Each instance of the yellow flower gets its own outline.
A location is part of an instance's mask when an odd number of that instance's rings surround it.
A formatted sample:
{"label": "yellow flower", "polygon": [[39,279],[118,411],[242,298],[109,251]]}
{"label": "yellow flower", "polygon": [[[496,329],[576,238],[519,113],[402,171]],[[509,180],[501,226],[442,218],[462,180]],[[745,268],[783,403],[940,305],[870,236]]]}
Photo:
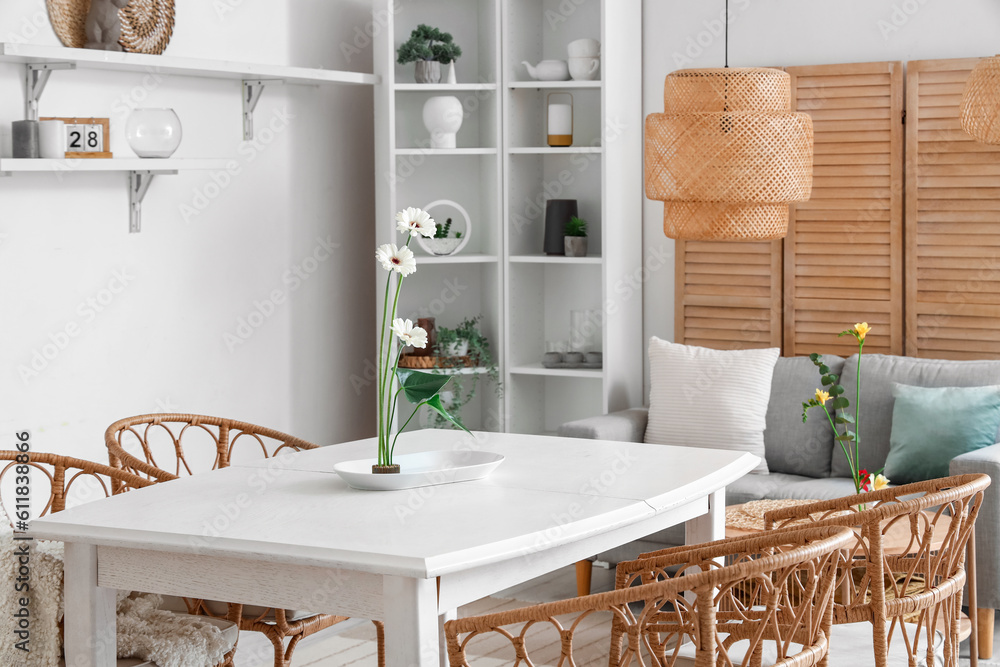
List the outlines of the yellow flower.
{"label": "yellow flower", "polygon": [[859,341],[863,341],[867,333],[871,331],[871,327],[869,326],[867,322],[864,322],[855,324],[853,331],[857,337]]}
{"label": "yellow flower", "polygon": [[823,404],[828,401],[830,397],[829,393],[821,390],[822,389],[817,389],[815,393],[816,400],[821,404]]}
{"label": "yellow flower", "polygon": [[873,489],[877,491],[888,487],[890,480],[883,475],[879,474],[874,477],[873,485]]}

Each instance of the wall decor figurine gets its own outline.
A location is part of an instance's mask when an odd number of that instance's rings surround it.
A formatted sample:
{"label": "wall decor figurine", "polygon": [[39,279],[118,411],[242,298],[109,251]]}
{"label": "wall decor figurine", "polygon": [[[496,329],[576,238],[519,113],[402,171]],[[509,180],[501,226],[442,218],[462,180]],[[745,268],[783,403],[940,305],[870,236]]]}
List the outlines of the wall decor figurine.
{"label": "wall decor figurine", "polygon": [[91,0],[90,9],[87,16],[85,29],[87,39],[86,48],[95,50],[122,51],[123,49],[119,42],[122,32],[119,10],[125,8],[130,0]]}

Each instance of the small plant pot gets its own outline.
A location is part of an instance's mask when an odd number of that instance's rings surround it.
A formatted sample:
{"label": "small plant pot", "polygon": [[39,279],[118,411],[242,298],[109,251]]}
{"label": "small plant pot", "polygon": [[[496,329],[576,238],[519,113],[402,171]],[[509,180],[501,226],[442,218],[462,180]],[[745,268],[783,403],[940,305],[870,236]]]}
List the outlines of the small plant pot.
{"label": "small plant pot", "polygon": [[440,63],[436,61],[427,61],[419,60],[415,62],[415,79],[416,83],[425,84],[433,84],[440,83],[441,77]]}
{"label": "small plant pot", "polygon": [[467,340],[463,340],[447,345],[443,350],[443,354],[448,357],[463,357],[468,354],[469,344]]}
{"label": "small plant pot", "polygon": [[372,465],[372,474],[400,474],[400,464],[394,464],[392,465]]}
{"label": "small plant pot", "polygon": [[584,257],[587,255],[588,247],[588,237],[572,237],[568,236],[564,238],[564,247],[565,255],[569,257]]}
{"label": "small plant pot", "polygon": [[422,245],[426,246],[431,253],[438,256],[446,256],[455,254],[459,249],[462,244],[462,239],[458,238],[430,238],[424,240]]}
{"label": "small plant pot", "polygon": [[569,352],[563,355],[563,362],[571,364],[578,364],[583,363],[585,358],[583,353],[577,352]]}

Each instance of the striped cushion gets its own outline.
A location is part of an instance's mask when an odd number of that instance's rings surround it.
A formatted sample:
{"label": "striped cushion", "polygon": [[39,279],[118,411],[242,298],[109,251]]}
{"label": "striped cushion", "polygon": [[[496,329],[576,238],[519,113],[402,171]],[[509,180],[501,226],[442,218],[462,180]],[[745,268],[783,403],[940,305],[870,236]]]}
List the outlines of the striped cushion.
{"label": "striped cushion", "polygon": [[774,368],[779,355],[779,349],[719,350],[674,344],[652,336],[649,346],[651,385],[649,419],[645,435],[647,443],[745,451],[760,457],[761,462],[753,472],[768,473],[763,436]]}

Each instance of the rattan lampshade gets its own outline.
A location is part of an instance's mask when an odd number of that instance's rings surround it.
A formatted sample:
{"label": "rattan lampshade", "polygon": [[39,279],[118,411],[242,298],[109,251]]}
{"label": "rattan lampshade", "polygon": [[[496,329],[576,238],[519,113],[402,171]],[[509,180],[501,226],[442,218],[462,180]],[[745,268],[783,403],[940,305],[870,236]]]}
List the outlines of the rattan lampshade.
{"label": "rattan lampshade", "polygon": [[960,108],[960,117],[962,128],[970,135],[983,144],[1000,144],[1000,55],[980,61],[975,67],[967,82]]}
{"label": "rattan lampshade", "polygon": [[808,200],[812,188],[813,123],[807,114],[790,112],[790,77],[784,71],[762,68],[682,69],[666,76],[663,114],[650,114],[646,120],[645,180],[647,197],[665,202],[664,231],[669,238],[693,240],[758,240],[782,238],[787,232],[789,202]]}

